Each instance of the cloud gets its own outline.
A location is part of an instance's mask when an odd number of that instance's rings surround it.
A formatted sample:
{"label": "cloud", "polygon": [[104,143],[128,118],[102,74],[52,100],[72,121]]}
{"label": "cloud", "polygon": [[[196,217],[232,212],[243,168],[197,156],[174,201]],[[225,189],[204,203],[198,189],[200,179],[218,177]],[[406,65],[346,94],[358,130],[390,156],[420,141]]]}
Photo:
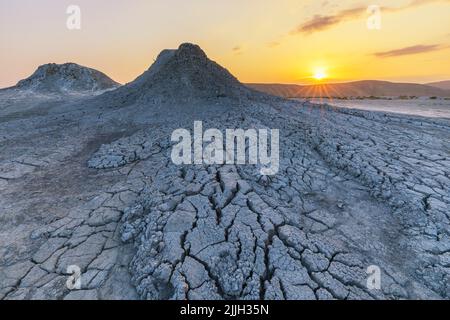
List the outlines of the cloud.
{"label": "cloud", "polygon": [[[309,34],[316,32],[322,31],[328,29],[345,21],[354,20],[367,15],[367,6],[361,6],[355,8],[343,10],[336,13],[332,15],[315,15],[309,20],[299,25],[296,29],[291,32],[291,34],[296,34],[300,33]],[[432,3],[437,2],[445,2],[449,4],[450,0],[412,0],[409,4],[404,6],[398,7],[381,7],[381,12],[396,12],[418,6]]]}
{"label": "cloud", "polygon": [[266,45],[270,48],[274,48],[280,45],[281,43],[278,41],[273,41],[271,42],[270,42]]}
{"label": "cloud", "polygon": [[377,57],[384,58],[400,56],[407,55],[417,54],[434,51],[440,50],[446,48],[443,46],[438,44],[434,44],[432,45],[419,45],[411,46],[393,50],[381,52],[374,53],[373,55]]}
{"label": "cloud", "polygon": [[326,16],[316,15],[310,20],[298,26],[292,33],[311,33],[327,29],[344,21],[354,19],[359,17],[366,12],[366,7],[359,7],[357,8],[349,9],[341,11],[334,15],[330,15]]}
{"label": "cloud", "polygon": [[450,2],[450,0],[415,0],[409,5],[411,6],[415,6],[427,4],[435,2]]}
{"label": "cloud", "polygon": [[242,46],[238,45],[232,48],[232,52],[233,52],[237,55],[239,55],[243,53],[243,50]]}

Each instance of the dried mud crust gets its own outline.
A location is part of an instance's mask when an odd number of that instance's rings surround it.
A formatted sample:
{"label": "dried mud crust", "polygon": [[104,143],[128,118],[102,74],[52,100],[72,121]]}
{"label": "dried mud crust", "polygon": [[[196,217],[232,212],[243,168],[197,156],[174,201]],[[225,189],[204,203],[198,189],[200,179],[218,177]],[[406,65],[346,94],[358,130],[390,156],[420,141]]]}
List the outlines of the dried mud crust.
{"label": "dried mud crust", "polygon": [[[336,110],[325,107],[287,103],[270,105],[256,104],[238,114],[228,110],[204,120],[204,128],[280,128],[280,172],[272,177],[260,176],[258,166],[174,166],[170,159],[170,132],[176,128],[192,128],[191,119],[169,121],[163,126],[150,124],[146,129],[104,145],[91,155],[83,151],[87,164],[99,163],[98,169],[84,169],[111,177],[100,183],[103,191],[68,210],[68,214],[32,231],[31,240],[35,249],[31,257],[14,263],[12,247],[3,252],[2,294],[5,299],[36,298],[58,298],[77,299],[138,297],[148,299],[391,299],[408,298],[447,298],[449,269],[448,197],[445,191],[449,189],[448,156],[448,122],[356,111]],[[67,265],[78,264],[83,270],[83,286],[81,291],[68,291],[65,286]],[[366,269],[371,265],[378,265],[382,271],[382,290],[368,290]],[[6,181],[8,185],[31,174],[24,172]],[[110,166],[116,156],[126,160]]]}
{"label": "dried mud crust", "polygon": [[[151,184],[147,185],[136,204],[125,210],[121,235],[123,242],[134,242],[137,251],[131,263],[133,281],[140,296],[147,299],[330,299],[448,298],[449,293],[448,281],[449,235],[448,215],[449,199],[445,190],[449,190],[448,155],[445,144],[449,137],[447,122],[354,111],[338,111],[325,106],[321,108],[305,105],[300,107],[287,104],[279,108],[285,108],[286,116],[270,108],[236,117],[227,113],[224,118],[207,121],[205,127],[281,128],[281,171],[273,177],[260,177],[256,166],[174,166],[170,161],[169,134],[158,144],[158,150],[148,160],[140,161],[132,170],[140,170],[144,176],[146,167],[158,168]],[[112,156],[120,144],[120,154],[127,154],[127,144],[132,155],[145,133],[139,134],[111,144],[110,153],[102,154],[105,159]],[[382,270],[382,290],[367,290],[367,267],[377,264]],[[102,157],[100,152],[93,159]]]}

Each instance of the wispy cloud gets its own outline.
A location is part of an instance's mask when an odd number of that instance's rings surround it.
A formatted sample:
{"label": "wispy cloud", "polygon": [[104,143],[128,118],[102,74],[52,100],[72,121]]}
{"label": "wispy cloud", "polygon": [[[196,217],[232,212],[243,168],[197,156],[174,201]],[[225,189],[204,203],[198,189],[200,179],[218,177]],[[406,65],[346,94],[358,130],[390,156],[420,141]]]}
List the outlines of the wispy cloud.
{"label": "wispy cloud", "polygon": [[334,15],[330,15],[326,16],[316,15],[310,20],[300,25],[294,30],[290,33],[311,33],[327,29],[344,21],[354,19],[359,17],[366,12],[366,8],[360,7],[357,8],[349,9],[341,11]]}
{"label": "wispy cloud", "polygon": [[280,42],[278,41],[273,41],[271,42],[270,42],[266,45],[270,48],[274,48],[280,45]]}
{"label": "wispy cloud", "polygon": [[[342,10],[334,14],[330,15],[315,15],[309,20],[301,24],[295,29],[290,34],[296,34],[300,33],[309,34],[316,32],[322,31],[330,28],[343,22],[360,18],[367,15],[367,6],[360,6],[355,8]],[[445,2],[449,4],[450,0],[413,0],[407,5],[399,7],[381,7],[382,12],[397,12],[414,7],[431,3],[436,2]]]}
{"label": "wispy cloud", "polygon": [[373,55],[377,57],[384,58],[400,56],[416,54],[440,50],[441,50],[447,47],[444,46],[439,44],[435,44],[431,45],[419,45],[411,46],[393,50],[381,52],[377,52],[373,54]]}
{"label": "wispy cloud", "polygon": [[450,2],[449,0],[413,0],[410,5],[411,6],[416,6],[430,3],[437,2]]}
{"label": "wispy cloud", "polygon": [[237,55],[239,55],[243,53],[243,47],[239,45],[237,45],[232,48],[232,52],[233,52]]}

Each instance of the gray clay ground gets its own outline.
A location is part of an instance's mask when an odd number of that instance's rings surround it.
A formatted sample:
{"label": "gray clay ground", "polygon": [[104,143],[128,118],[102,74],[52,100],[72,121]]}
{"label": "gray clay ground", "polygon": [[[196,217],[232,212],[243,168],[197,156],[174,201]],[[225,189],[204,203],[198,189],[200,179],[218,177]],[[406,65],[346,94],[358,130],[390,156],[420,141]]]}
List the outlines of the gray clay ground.
{"label": "gray clay ground", "polygon": [[[0,93],[0,299],[424,299],[449,299],[450,295],[450,120],[359,111],[278,99],[254,93],[241,86],[228,72],[208,60],[197,46],[184,45],[177,51],[164,51],[153,67],[133,83],[100,95],[65,95],[10,89]],[[172,163],[170,135],[177,128],[192,129],[195,120],[202,120],[204,128],[280,128],[280,171],[274,177],[262,177],[257,166],[226,165],[220,166],[193,165],[177,166]],[[82,270],[82,290],[70,291],[66,286],[68,265],[78,265]],[[381,290],[368,290],[366,269],[370,264],[381,267]]]}

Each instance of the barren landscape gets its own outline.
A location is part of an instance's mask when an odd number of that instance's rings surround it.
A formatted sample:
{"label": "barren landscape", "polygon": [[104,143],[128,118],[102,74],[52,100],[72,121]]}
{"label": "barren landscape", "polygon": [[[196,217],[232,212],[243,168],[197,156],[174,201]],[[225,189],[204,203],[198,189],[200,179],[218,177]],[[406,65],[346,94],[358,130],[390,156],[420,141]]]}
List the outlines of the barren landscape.
{"label": "barren landscape", "polygon": [[[260,93],[247,88],[226,70],[210,60],[198,46],[184,43],[176,50],[164,50],[150,69],[134,81],[120,87],[105,75],[77,65],[53,65],[41,68],[29,79],[12,88],[0,90],[0,299],[268,299],[450,299],[450,120],[446,119],[349,109],[289,100]],[[171,132],[178,128],[192,129],[195,121],[203,121],[205,128],[280,129],[280,170],[275,176],[261,176],[257,165],[174,165],[171,160]],[[71,290],[66,286],[70,265],[81,267],[81,290]],[[374,290],[367,287],[368,266],[380,266],[382,287]]]}
{"label": "barren landscape", "polygon": [[311,102],[322,104],[328,104],[332,106],[369,111],[377,111],[387,113],[392,113],[425,117],[432,118],[439,118],[450,119],[450,99],[444,99],[425,97],[420,97],[411,99],[387,98],[363,99],[336,99],[322,98],[310,99]]}

